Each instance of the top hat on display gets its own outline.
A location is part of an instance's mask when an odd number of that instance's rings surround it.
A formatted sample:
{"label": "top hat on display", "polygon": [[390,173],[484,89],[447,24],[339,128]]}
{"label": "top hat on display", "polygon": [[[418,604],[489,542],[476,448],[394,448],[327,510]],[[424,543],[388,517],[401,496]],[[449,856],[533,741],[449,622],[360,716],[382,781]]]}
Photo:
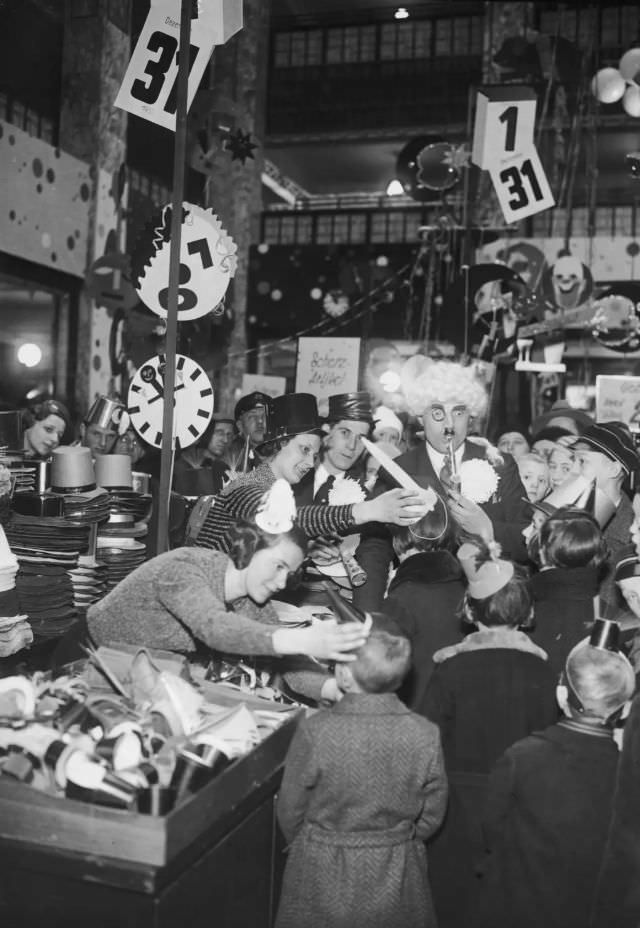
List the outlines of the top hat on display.
{"label": "top hat on display", "polygon": [[126,454],[96,454],[94,459],[95,471],[95,478],[97,485],[106,489],[131,490],[133,485],[131,458]]}
{"label": "top hat on display", "polygon": [[80,446],[60,446],[52,451],[51,476],[51,491],[62,494],[94,491],[96,487],[95,469],[90,449]]}
{"label": "top hat on display", "polygon": [[328,400],[328,413],[325,420],[329,423],[333,423],[344,420],[362,421],[373,425],[374,420],[370,397],[367,391],[359,391],[330,396]]}
{"label": "top hat on display", "polygon": [[315,396],[307,393],[292,393],[273,398],[266,407],[266,428],[264,440],[257,448],[258,453],[262,453],[271,442],[292,437],[299,434],[312,433],[320,436],[323,434]]}

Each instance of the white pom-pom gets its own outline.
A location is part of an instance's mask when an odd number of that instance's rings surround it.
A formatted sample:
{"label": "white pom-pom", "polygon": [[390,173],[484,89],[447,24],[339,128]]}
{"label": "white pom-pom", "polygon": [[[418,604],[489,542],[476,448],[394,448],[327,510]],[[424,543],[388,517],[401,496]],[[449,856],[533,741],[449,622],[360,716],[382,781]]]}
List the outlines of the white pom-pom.
{"label": "white pom-pom", "polygon": [[264,495],[255,518],[256,525],[264,531],[270,534],[280,534],[290,531],[294,524],[296,513],[295,501],[291,485],[285,480],[280,477]]}

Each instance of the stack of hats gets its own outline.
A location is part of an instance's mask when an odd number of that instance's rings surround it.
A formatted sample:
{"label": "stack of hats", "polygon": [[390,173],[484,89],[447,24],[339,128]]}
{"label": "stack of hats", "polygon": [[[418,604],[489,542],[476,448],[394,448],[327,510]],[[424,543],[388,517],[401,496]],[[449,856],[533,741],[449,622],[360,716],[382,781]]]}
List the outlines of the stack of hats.
{"label": "stack of hats", "polygon": [[15,580],[18,569],[18,561],[10,548],[4,531],[0,525],[0,657],[7,657],[30,645],[33,641],[33,632],[25,614],[21,614],[15,587]]}
{"label": "stack of hats", "polygon": [[150,516],[152,500],[151,495],[137,492],[132,489],[133,481],[130,456],[121,454],[96,455],[95,463],[96,479],[109,495],[109,520],[101,525],[98,532],[97,549],[100,561],[105,565],[105,582],[107,591],[111,589],[122,579],[144,561],[147,547],[138,540],[147,534],[147,520]]}
{"label": "stack of hats", "polygon": [[90,525],[107,521],[109,514],[109,496],[106,490],[96,484],[96,477],[90,449],[79,446],[60,446],[52,452],[50,492],[63,498],[63,516],[77,524]]}
{"label": "stack of hats", "polygon": [[26,516],[15,513],[6,528],[6,533],[19,565],[16,581],[16,590],[20,611],[28,616],[36,639],[52,638],[63,634],[76,620],[78,615],[74,592],[72,572],[78,566],[81,553],[86,552],[89,544],[90,530],[89,526],[76,526],[60,517],[42,517]]}

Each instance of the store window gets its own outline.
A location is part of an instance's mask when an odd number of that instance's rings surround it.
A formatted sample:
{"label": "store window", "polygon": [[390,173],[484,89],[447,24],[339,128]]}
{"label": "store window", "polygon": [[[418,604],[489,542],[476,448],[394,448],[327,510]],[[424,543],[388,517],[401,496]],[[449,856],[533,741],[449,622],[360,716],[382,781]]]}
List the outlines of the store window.
{"label": "store window", "polygon": [[0,402],[4,408],[17,408],[26,404],[29,398],[39,394],[53,395],[71,404],[75,385],[73,375],[75,363],[71,364],[70,349],[72,295],[69,291],[0,272]]}

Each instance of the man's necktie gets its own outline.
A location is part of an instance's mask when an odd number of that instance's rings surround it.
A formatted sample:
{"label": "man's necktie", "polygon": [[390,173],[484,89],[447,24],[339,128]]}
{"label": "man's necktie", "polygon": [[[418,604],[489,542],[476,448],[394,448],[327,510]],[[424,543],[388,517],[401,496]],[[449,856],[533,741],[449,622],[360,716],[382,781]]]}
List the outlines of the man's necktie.
{"label": "man's necktie", "polygon": [[439,474],[439,479],[445,489],[459,490],[459,481],[456,475],[452,449],[449,445],[445,454],[443,465]]}
{"label": "man's necktie", "polygon": [[335,475],[331,474],[327,479],[318,489],[313,500],[314,503],[328,503],[328,499],[329,493],[335,482]]}

